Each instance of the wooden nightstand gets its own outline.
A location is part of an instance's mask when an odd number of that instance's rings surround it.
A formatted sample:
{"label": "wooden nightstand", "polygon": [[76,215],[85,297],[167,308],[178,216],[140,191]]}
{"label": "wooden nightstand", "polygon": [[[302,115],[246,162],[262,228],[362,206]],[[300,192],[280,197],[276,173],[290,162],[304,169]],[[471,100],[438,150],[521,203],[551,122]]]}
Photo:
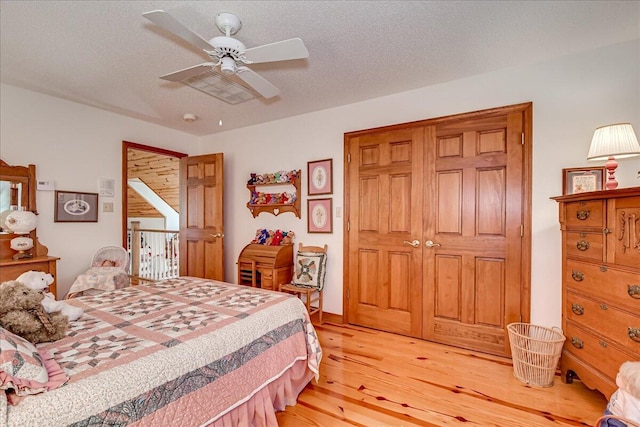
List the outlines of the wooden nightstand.
{"label": "wooden nightstand", "polygon": [[57,262],[60,258],[49,256],[42,256],[29,259],[16,260],[10,259],[4,259],[0,260],[0,283],[11,280],[15,280],[22,273],[30,270],[39,271],[52,274],[54,277],[54,282],[50,287],[50,291],[57,298],[56,283]]}

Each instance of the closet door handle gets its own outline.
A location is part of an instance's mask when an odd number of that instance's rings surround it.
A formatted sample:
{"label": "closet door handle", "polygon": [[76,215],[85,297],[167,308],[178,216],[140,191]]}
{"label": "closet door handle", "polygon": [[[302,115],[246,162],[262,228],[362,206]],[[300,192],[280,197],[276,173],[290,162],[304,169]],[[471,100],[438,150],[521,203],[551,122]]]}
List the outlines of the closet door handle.
{"label": "closet door handle", "polygon": [[406,240],[402,242],[404,243],[402,244],[409,245],[415,248],[419,247],[420,243],[420,241],[416,239],[417,240],[409,241]]}
{"label": "closet door handle", "polygon": [[219,233],[211,234],[210,235],[211,237],[215,239],[218,238],[224,238],[224,235],[225,234],[217,232]]}
{"label": "closet door handle", "polygon": [[441,245],[438,243],[434,243],[433,241],[429,240],[425,242],[425,246],[428,248],[436,247],[440,247]]}

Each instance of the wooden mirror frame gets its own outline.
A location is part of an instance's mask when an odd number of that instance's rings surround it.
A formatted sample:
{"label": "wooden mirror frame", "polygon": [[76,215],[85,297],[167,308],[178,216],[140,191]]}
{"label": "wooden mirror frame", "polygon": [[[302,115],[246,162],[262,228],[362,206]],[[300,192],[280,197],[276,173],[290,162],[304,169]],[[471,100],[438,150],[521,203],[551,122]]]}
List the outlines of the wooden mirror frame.
{"label": "wooden mirror frame", "polygon": [[[0,159],[0,180],[5,181],[18,182],[23,184],[23,192],[20,204],[30,211],[37,215],[36,198],[36,166],[31,164],[27,166],[12,166]],[[0,259],[10,259],[17,252],[10,248],[10,242],[16,235],[9,233],[0,233]],[[34,246],[33,250],[34,256],[46,256],[48,252],[47,248],[39,243],[37,239],[36,230],[32,230],[28,236],[34,240]]]}

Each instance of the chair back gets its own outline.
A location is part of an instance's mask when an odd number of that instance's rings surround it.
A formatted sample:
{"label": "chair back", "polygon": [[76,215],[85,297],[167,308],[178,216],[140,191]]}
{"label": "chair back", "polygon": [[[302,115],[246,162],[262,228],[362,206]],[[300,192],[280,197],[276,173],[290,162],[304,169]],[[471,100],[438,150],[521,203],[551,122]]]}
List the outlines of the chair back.
{"label": "chair back", "polygon": [[321,292],[324,286],[326,272],[327,250],[326,243],[323,247],[315,246],[304,246],[300,243],[297,251],[294,263],[294,271],[292,284],[298,287],[309,288],[314,288]]}
{"label": "chair back", "polygon": [[99,249],[94,255],[91,267],[101,267],[108,266],[115,267],[124,271],[129,272],[129,263],[130,261],[128,252],[123,247],[117,246],[107,246]]}

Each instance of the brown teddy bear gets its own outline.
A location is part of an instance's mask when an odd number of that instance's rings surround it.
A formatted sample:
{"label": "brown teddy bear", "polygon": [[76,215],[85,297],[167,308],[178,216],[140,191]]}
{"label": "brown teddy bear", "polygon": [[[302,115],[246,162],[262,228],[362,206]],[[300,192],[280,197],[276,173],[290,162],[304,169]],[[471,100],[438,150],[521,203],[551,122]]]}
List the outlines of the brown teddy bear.
{"label": "brown teddy bear", "polygon": [[41,342],[55,341],[64,337],[68,324],[68,317],[58,312],[47,314],[42,305],[43,294],[31,289],[18,281],[10,281],[0,284],[0,326],[11,332],[24,338],[34,344]]}

